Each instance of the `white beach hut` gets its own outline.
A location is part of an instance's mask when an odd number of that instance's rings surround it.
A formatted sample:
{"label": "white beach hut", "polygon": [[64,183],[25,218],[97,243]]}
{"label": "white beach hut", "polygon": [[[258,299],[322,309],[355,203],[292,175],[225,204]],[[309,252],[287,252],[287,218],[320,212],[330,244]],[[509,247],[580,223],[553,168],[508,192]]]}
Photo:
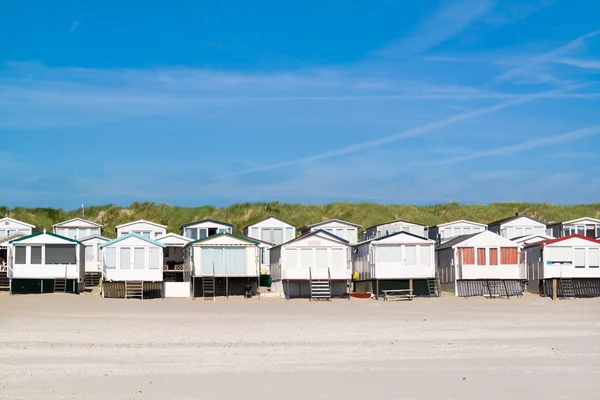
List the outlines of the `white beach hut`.
{"label": "white beach hut", "polygon": [[401,220],[400,220],[374,225],[365,229],[362,234],[362,240],[365,241],[388,236],[398,232],[407,232],[420,237],[427,237],[427,227],[423,225]]}
{"label": "white beach hut", "polygon": [[80,293],[83,289],[85,272],[83,246],[76,240],[43,231],[11,240],[8,247],[8,265],[7,270],[10,283],[10,289],[12,293],[44,293],[61,292]]}
{"label": "white beach hut", "polygon": [[149,298],[162,297],[163,267],[163,250],[166,246],[162,243],[136,233],[128,233],[101,245],[102,251],[103,266],[102,293],[103,297],[138,298]]}
{"label": "white beach hut", "polygon": [[166,234],[167,228],[166,226],[154,222],[143,220],[139,220],[116,226],[115,228],[117,236],[118,237],[132,233],[154,240],[155,239]]}
{"label": "white beach hut", "polygon": [[530,234],[532,235],[528,235],[516,237],[511,238],[510,240],[522,246],[522,247],[530,244],[542,242],[549,240],[555,239],[555,238],[549,235],[545,234]]}
{"label": "white beach hut", "polygon": [[270,217],[243,228],[243,232],[244,236],[267,243],[278,245],[284,242],[291,240],[296,237],[296,229],[293,225],[274,217]]}
{"label": "white beach hut", "polygon": [[524,215],[519,215],[517,212],[514,216],[495,221],[488,224],[488,230],[501,236],[508,239],[512,239],[516,237],[520,237],[532,235],[546,235],[546,224],[531,217]]}
{"label": "white beach hut", "polygon": [[213,299],[217,296],[242,295],[254,295],[258,293],[259,268],[259,251],[258,242],[248,238],[227,233],[221,233],[191,242],[185,245],[184,250],[186,268],[192,271],[193,287],[193,296]]}
{"label": "white beach hut", "polygon": [[352,263],[353,271],[358,274],[354,283],[354,292],[371,292],[378,296],[385,290],[406,289],[412,289],[415,295],[422,295],[435,296],[439,294],[435,279],[435,241],[403,231],[393,234],[359,243],[352,247]]}
{"label": "white beach hut", "polygon": [[449,240],[436,248],[437,273],[443,290],[452,292],[457,296],[477,296],[506,297],[522,294],[527,277],[527,273],[524,253],[520,253],[520,245],[488,230],[470,235],[462,235]]}
{"label": "white beach hut", "polygon": [[576,234],[592,238],[600,237],[600,220],[598,219],[588,217],[584,217],[568,221],[556,223],[551,223],[547,225],[547,234],[551,235],[557,238],[565,237]]}
{"label": "white beach hut", "polygon": [[600,297],[600,241],[589,237],[575,234],[560,238],[530,244],[524,247],[524,251],[527,255],[528,277],[528,291],[554,297]]}
{"label": "white beach hut", "polygon": [[110,239],[100,235],[94,235],[82,238],[79,242],[84,246],[85,258],[85,287],[94,287],[98,285],[102,276],[102,252],[101,245],[110,241]]}
{"label": "white beach hut", "polygon": [[465,220],[459,220],[437,225],[429,228],[428,231],[428,238],[434,240],[441,244],[453,238],[464,235],[468,235],[482,232],[487,230],[487,225]]}
{"label": "white beach hut", "polygon": [[169,233],[156,239],[156,241],[165,245],[163,252],[163,296],[167,298],[172,297],[190,297],[191,293],[191,271],[184,262],[184,247],[193,240],[174,233]]}
{"label": "white beach hut", "polygon": [[356,244],[358,239],[358,229],[361,228],[361,225],[337,219],[332,219],[320,222],[304,226],[298,229],[301,236],[304,236],[311,232],[322,230],[338,237],[346,241],[350,244]]}
{"label": "white beach hut", "polygon": [[53,225],[53,230],[56,234],[78,240],[91,236],[98,236],[102,235],[103,225],[80,218],[75,218]]}
{"label": "white beach hut", "polygon": [[316,230],[272,248],[270,254],[272,285],[272,291],[288,298],[299,297],[315,299],[326,299],[348,295],[351,268],[348,241],[324,230]]}
{"label": "white beach hut", "polygon": [[203,239],[207,237],[223,233],[232,233],[234,225],[226,222],[219,221],[212,219],[204,219],[185,224],[181,226],[181,234],[185,237],[195,240]]}

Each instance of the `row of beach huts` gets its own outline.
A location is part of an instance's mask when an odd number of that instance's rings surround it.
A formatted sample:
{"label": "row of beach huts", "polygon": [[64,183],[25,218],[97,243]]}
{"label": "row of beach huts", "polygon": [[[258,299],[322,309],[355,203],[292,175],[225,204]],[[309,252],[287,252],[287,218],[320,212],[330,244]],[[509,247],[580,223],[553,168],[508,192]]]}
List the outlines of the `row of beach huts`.
{"label": "row of beach huts", "polygon": [[395,221],[366,228],[354,223],[333,219],[297,228],[273,216],[242,229],[244,235],[234,235],[232,223],[206,219],[182,225],[180,233],[168,233],[166,225],[140,220],[117,226],[114,240],[103,236],[103,225],[80,218],[76,218],[53,225],[53,232],[36,232],[33,225],[8,217],[0,219],[0,288],[15,294],[61,292],[80,293],[87,288],[100,286],[102,297],[133,298],[197,297],[214,299],[218,296],[241,295],[254,296],[269,286],[268,292],[286,298],[328,299],[338,297],[385,297],[439,296],[442,291],[461,296],[511,297],[530,292],[554,298],[599,297],[600,291],[600,220],[590,218],[547,224],[525,215],[517,215],[487,224],[461,220],[430,227],[405,221]]}

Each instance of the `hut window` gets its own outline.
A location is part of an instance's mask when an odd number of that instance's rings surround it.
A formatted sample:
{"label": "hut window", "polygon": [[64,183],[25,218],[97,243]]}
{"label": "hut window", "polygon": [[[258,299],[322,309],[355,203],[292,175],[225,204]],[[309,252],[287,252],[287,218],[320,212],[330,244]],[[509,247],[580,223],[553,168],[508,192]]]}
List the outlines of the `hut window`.
{"label": "hut window", "polygon": [[404,247],[405,251],[405,264],[408,265],[416,265],[417,263],[417,255],[416,246],[412,245]]}
{"label": "hut window", "polygon": [[351,228],[346,230],[346,235],[345,239],[349,241],[349,242],[353,242],[356,241],[357,232],[353,229]]}
{"label": "hut window", "polygon": [[477,251],[477,265],[487,265],[486,254],[486,249],[484,248],[478,248]]}
{"label": "hut window", "polygon": [[315,268],[327,268],[329,267],[329,263],[328,250],[327,248],[317,248],[319,249],[315,249]]}
{"label": "hut window", "polygon": [[277,228],[273,230],[273,239],[272,243],[277,244],[277,245],[282,243],[283,241],[283,229],[281,228]]}
{"label": "hut window", "polygon": [[149,269],[160,269],[162,262],[160,255],[160,250],[161,249],[153,247],[149,248]]}
{"label": "hut window", "polygon": [[347,265],[343,248],[335,248],[331,249],[331,267],[334,268],[345,268],[348,266]]}
{"label": "hut window", "polygon": [[585,268],[585,249],[583,248],[575,248],[574,251],[574,264],[575,268]]}
{"label": "hut window", "polygon": [[375,247],[376,249],[376,262],[393,262],[397,263],[401,261],[401,247],[398,245],[379,245]]}
{"label": "hut window", "polygon": [[38,264],[36,265],[42,264],[42,247],[40,246],[32,246],[31,249],[31,264]]}
{"label": "hut window", "polygon": [[116,248],[112,247],[110,247],[105,249],[106,257],[105,261],[105,265],[107,269],[116,269]]}
{"label": "hut window", "polygon": [[225,273],[233,275],[246,275],[246,247],[225,247],[224,250],[224,259]]}
{"label": "hut window", "polygon": [[294,269],[298,268],[297,257],[297,249],[293,248],[288,248],[284,249],[284,258],[285,268],[292,269]]}
{"label": "hut window", "polygon": [[100,262],[102,261],[102,253],[101,248],[99,243],[97,246],[97,259],[98,257],[97,261]]}
{"label": "hut window", "polygon": [[526,228],[525,229],[525,235],[529,235],[533,234],[533,229],[532,227],[528,227]]}
{"label": "hut window", "polygon": [[81,239],[86,237],[89,236],[88,233],[88,229],[86,228],[82,229],[79,229],[78,238]]}
{"label": "hut window", "polygon": [[339,237],[340,238],[344,239],[344,229],[335,229],[335,235]]}
{"label": "hut window", "polygon": [[45,264],[76,264],[76,250],[75,245],[51,244],[47,244],[45,247]]}
{"label": "hut window", "polygon": [[426,266],[431,265],[431,246],[425,245],[421,245],[423,246],[419,246],[419,256],[420,254],[419,261],[420,265],[422,265]]}
{"label": "hut window", "polygon": [[134,248],[134,269],[144,269],[145,267],[145,248],[141,247],[137,247],[139,248]]}
{"label": "hut window", "polygon": [[15,264],[26,264],[26,247],[24,246],[15,246]]}
{"label": "hut window", "polygon": [[301,250],[300,248],[301,256],[301,263],[300,267],[303,269],[308,269],[312,267],[313,252],[313,248],[302,248]]}
{"label": "hut window", "polygon": [[474,248],[458,248],[458,251],[461,256],[462,260],[462,264],[471,265],[475,265]]}
{"label": "hut window", "polygon": [[[294,238],[294,228],[290,227],[286,227],[285,229],[286,233],[286,241]],[[599,233],[600,231],[600,226],[599,228]]]}
{"label": "hut window", "polygon": [[94,259],[94,255],[93,253],[94,249],[93,245],[88,245],[86,246],[85,247],[85,261],[93,261]]}
{"label": "hut window", "polygon": [[257,227],[252,227],[250,230],[250,237],[258,239],[260,238],[259,233],[259,228]]}
{"label": "hut window", "polygon": [[489,251],[489,264],[492,265],[498,265],[498,249],[496,248],[490,248]]}
{"label": "hut window", "polygon": [[600,248],[589,248],[588,251],[589,261],[588,259],[589,264],[589,268],[600,268]]}
{"label": "hut window", "polygon": [[261,240],[270,243],[272,243],[271,238],[272,237],[271,232],[271,228],[263,228],[262,231],[261,236]]}
{"label": "hut window", "polygon": [[90,231],[90,235],[99,235],[100,233],[100,232],[99,228],[91,228]]}
{"label": "hut window", "polygon": [[62,228],[57,228],[56,227],[55,232],[58,235],[65,236],[66,234],[66,229]]}
{"label": "hut window", "polygon": [[518,264],[518,252],[517,248],[501,248],[501,258],[500,262],[502,265],[517,264]]}
{"label": "hut window", "polygon": [[131,249],[127,247],[121,247],[120,250],[120,269],[130,269],[131,267]]}

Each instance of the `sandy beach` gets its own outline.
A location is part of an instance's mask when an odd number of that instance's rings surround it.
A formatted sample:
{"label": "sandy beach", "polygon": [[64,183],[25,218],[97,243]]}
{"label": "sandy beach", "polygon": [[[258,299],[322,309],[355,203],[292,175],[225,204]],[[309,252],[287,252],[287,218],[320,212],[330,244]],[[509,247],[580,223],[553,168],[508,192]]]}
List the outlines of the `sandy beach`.
{"label": "sandy beach", "polygon": [[277,299],[219,299],[215,302],[184,299],[148,300],[111,300],[88,294],[79,296],[55,295],[0,296],[0,398],[5,399],[306,399],[505,399],[509,398],[550,399],[600,399],[600,300],[553,301],[532,296],[521,299],[499,300],[443,298],[417,299],[412,302],[387,302],[357,299],[318,303]]}

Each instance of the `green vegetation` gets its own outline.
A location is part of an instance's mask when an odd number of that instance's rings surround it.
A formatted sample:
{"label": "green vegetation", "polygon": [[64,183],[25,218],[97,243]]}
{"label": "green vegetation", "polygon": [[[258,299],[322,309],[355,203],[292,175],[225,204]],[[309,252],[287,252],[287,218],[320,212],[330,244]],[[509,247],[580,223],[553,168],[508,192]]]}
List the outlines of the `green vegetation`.
{"label": "green vegetation", "polygon": [[[360,224],[365,228],[380,223],[401,219],[430,226],[459,219],[465,219],[485,223],[511,216],[516,213],[525,214],[543,221],[561,221],[584,217],[600,218],[600,203],[593,204],[565,206],[543,203],[539,204],[517,203],[495,203],[487,205],[466,205],[454,203],[425,206],[397,205],[386,205],[370,203],[353,203],[341,202],[324,205],[289,204],[276,202],[268,203],[249,203],[237,204],[222,208],[207,206],[187,208],[147,202],[141,203],[136,202],[125,208],[113,205],[86,207],[85,218],[103,224],[105,237],[115,237],[115,226],[139,219],[143,219],[167,225],[169,231],[179,233],[182,224],[205,218],[210,218],[235,224],[235,233],[240,234],[242,228],[270,216],[277,217],[298,227],[327,219],[336,218]],[[53,224],[73,218],[82,216],[81,210],[65,211],[61,209],[45,208],[18,208],[11,210],[5,207],[0,207],[0,217],[9,216],[36,225],[38,230],[46,229],[50,231]]]}

